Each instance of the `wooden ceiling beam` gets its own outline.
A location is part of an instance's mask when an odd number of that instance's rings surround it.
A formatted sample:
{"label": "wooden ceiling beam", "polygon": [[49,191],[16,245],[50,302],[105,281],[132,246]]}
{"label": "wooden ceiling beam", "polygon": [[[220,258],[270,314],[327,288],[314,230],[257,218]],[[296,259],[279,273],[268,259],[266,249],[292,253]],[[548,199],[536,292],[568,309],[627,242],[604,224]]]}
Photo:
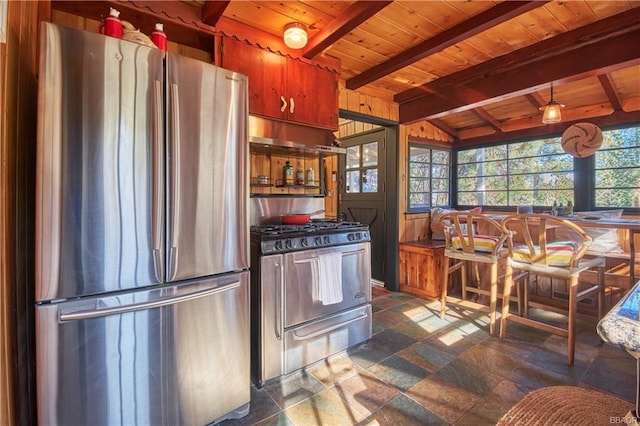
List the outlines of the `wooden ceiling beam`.
{"label": "wooden ceiling beam", "polygon": [[498,132],[502,132],[502,128],[501,123],[497,120],[483,108],[475,108],[470,111],[479,118],[487,123]]}
{"label": "wooden ceiling beam", "polygon": [[207,25],[216,26],[230,2],[230,1],[217,1],[204,1],[201,11],[201,21]]}
{"label": "wooden ceiling beam", "polygon": [[505,1],[461,23],[430,38],[382,63],[377,65],[346,81],[346,87],[351,90],[355,90],[365,85],[447,48],[459,42],[529,11],[542,6],[549,1]]}
{"label": "wooden ceiling beam", "polygon": [[[395,102],[402,103],[422,97],[426,97],[446,87],[471,84],[476,81],[515,69],[527,68],[525,73],[518,78],[522,79],[528,75],[539,74],[535,67],[546,60],[552,59],[560,55],[567,55],[576,50],[584,47],[593,44],[634,31],[640,28],[640,8],[636,8],[556,36],[533,45],[468,68],[464,70],[397,94],[394,98]],[[638,52],[635,44],[627,46],[632,52]],[[599,55],[611,55],[607,52],[600,52]],[[589,62],[583,58],[578,62]],[[547,84],[552,79],[546,79]]]}
{"label": "wooden ceiling beam", "polygon": [[308,41],[308,43],[303,52],[303,57],[310,59],[323,51],[349,32],[374,15],[393,1],[356,1],[342,14],[330,22]]}
{"label": "wooden ceiling beam", "polygon": [[538,109],[545,105],[548,101],[545,101],[537,92],[533,92],[525,95],[525,98],[537,109]]}
{"label": "wooden ceiling beam", "polygon": [[438,128],[456,140],[460,139],[459,138],[459,135],[458,131],[454,128],[453,128],[446,124],[443,120],[439,119],[432,119],[434,120],[429,120],[429,123]]}
{"label": "wooden ceiling beam", "polygon": [[598,76],[598,79],[614,110],[617,111],[622,111],[622,103],[615,88],[614,87],[609,74],[605,73]]}
{"label": "wooden ceiling beam", "polygon": [[[585,121],[583,117],[572,121],[563,121],[559,123],[539,126],[511,132],[488,135],[460,140],[456,138],[453,144],[454,148],[464,148],[494,143],[499,142],[504,143],[513,142],[537,138],[559,137],[570,125]],[[598,117],[590,117],[588,121],[599,126],[604,130],[634,123],[640,124],[640,117],[637,111],[633,112],[616,111],[611,114]],[[433,122],[433,120],[428,121]]]}
{"label": "wooden ceiling beam", "polygon": [[[640,63],[640,53],[637,48],[637,41],[640,37],[640,7],[539,43],[540,47],[532,46],[475,66],[435,81],[397,95],[394,100],[400,104],[400,123],[404,124],[425,119],[436,118],[448,113],[465,111],[497,101],[527,94],[541,89],[550,82],[560,84],[600,74]],[[417,93],[423,94],[416,98]]]}

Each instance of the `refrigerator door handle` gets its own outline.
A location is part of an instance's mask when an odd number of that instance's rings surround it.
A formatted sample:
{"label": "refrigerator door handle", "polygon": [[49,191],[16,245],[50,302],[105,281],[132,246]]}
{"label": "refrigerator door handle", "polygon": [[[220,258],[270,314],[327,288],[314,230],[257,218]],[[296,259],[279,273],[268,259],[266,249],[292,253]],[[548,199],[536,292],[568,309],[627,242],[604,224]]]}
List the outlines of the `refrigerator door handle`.
{"label": "refrigerator door handle", "polygon": [[162,297],[149,301],[122,306],[110,307],[99,309],[90,309],[76,310],[68,312],[60,311],[59,318],[59,322],[77,321],[114,315],[119,315],[136,311],[162,307],[193,300],[232,290],[240,287],[240,281],[236,281],[221,287],[217,286],[179,296]]}
{"label": "refrigerator door handle", "polygon": [[164,279],[164,266],[162,252],[162,247],[163,243],[162,236],[163,225],[162,218],[162,180],[161,171],[163,167],[161,138],[163,122],[162,117],[162,103],[163,99],[161,82],[157,80],[154,83],[154,94],[153,105],[154,109],[153,142],[153,151],[152,155],[153,167],[152,171],[153,175],[152,228],[153,254],[154,267],[156,278],[161,283]]}
{"label": "refrigerator door handle", "polygon": [[178,85],[174,83],[171,86],[171,113],[172,117],[171,127],[172,131],[171,136],[172,151],[171,168],[172,172],[171,181],[172,189],[170,205],[171,211],[171,229],[169,269],[168,273],[167,280],[171,281],[175,278],[178,253],[178,230],[180,207],[180,195],[179,191],[180,179],[180,143],[179,100]]}

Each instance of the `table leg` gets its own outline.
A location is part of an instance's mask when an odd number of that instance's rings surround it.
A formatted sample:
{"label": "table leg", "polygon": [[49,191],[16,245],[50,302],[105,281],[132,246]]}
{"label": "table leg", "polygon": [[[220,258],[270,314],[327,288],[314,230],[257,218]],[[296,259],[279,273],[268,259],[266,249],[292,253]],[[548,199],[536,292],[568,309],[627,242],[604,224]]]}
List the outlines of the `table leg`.
{"label": "table leg", "polygon": [[629,240],[630,248],[630,283],[632,287],[636,283],[635,276],[636,251],[635,248],[635,236],[640,234],[640,230],[629,230],[630,242]]}
{"label": "table leg", "polygon": [[630,412],[627,416],[631,415],[636,421],[640,420],[640,353],[629,349],[626,349],[629,354],[633,356],[636,360],[636,392],[635,409]]}
{"label": "table leg", "polygon": [[637,375],[636,379],[637,383],[636,392],[636,396],[635,409],[633,413],[633,415],[636,419],[640,419],[640,357],[636,356],[637,370]]}

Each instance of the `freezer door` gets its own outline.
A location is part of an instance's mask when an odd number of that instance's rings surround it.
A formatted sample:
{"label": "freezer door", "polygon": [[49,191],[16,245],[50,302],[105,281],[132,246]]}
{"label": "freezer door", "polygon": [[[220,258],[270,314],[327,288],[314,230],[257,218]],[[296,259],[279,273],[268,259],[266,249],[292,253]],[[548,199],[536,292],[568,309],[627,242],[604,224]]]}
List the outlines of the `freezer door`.
{"label": "freezer door", "polygon": [[41,28],[37,145],[36,274],[36,301],[66,298],[134,288],[162,282],[164,266],[162,261],[163,239],[163,155],[162,108],[163,75],[162,54],[159,50],[126,41],[43,22]]}
{"label": "freezer door", "polygon": [[248,231],[247,102],[247,77],[199,61],[169,54],[167,59],[168,79],[168,141],[167,148],[168,166],[167,175],[168,187],[167,280],[178,280],[249,268]]}
{"label": "freezer door", "polygon": [[249,403],[250,394],[249,311],[249,273],[245,272],[213,279],[140,292],[132,292],[100,298],[87,298],[69,302],[36,306],[37,337],[36,358],[39,424],[82,425],[206,425]]}

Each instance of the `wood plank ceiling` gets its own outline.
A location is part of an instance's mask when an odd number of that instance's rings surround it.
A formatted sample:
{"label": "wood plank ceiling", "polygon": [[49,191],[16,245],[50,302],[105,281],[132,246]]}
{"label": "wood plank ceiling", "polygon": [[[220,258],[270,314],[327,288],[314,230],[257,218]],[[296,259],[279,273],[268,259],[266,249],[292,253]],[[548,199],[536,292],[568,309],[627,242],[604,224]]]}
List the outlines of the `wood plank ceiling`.
{"label": "wood plank ceiling", "polygon": [[[287,51],[279,41],[286,23],[301,22],[308,28],[309,42],[305,48],[287,53],[310,59],[322,54],[338,58],[341,63],[341,77],[347,88],[399,103],[401,124],[427,120],[450,135],[456,143],[464,145],[560,133],[573,122],[589,121],[604,127],[640,122],[640,1],[590,1],[253,1],[127,2],[139,9],[163,10],[165,17],[189,21],[202,32],[213,34],[218,30],[226,34],[250,30],[276,50]],[[566,105],[561,124],[542,125],[540,107],[549,101],[551,83],[556,101]]]}

